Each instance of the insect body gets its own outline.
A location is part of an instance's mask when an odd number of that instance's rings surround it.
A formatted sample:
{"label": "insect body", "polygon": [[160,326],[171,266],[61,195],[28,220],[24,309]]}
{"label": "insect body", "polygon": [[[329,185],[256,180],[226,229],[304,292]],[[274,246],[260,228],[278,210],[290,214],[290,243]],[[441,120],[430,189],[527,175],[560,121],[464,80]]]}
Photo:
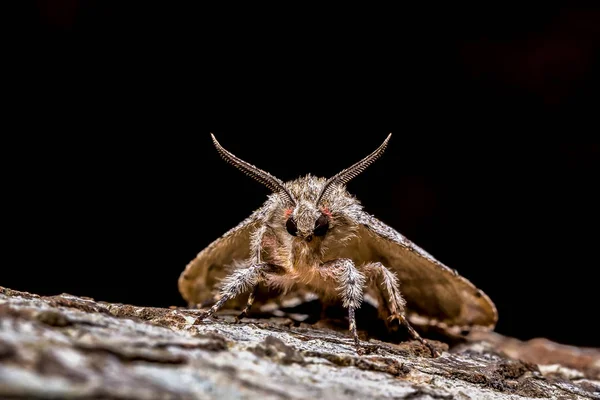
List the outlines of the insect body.
{"label": "insect body", "polygon": [[354,313],[368,293],[377,300],[380,315],[390,321],[396,320],[406,327],[411,337],[428,346],[433,353],[437,354],[433,347],[414,330],[408,319],[459,331],[472,328],[493,329],[497,321],[497,309],[487,296],[455,271],[445,266],[395,230],[364,211],[359,201],[346,190],[345,185],[382,155],[392,134],[370,155],[328,179],[308,175],[286,183],[266,172],[238,158],[223,148],[211,133],[214,145],[225,160],[271,189],[272,193],[261,208],[205,248],[186,267],[179,279],[179,291],[190,304],[199,304],[215,298],[212,306],[201,318],[210,317],[225,304],[242,294],[249,293],[246,304],[240,316],[247,314],[261,288],[267,288],[278,293],[305,290],[315,293],[325,302],[340,301],[348,311],[349,327],[357,349],[361,353]]}

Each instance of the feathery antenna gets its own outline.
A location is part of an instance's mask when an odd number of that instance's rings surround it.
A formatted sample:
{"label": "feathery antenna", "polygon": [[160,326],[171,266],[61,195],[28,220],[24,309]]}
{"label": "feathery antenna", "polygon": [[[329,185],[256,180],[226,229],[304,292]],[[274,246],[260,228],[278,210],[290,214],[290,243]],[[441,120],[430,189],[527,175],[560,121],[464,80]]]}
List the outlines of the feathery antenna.
{"label": "feathery antenna", "polygon": [[392,134],[390,133],[381,145],[376,150],[366,157],[335,175],[327,180],[318,196],[316,204],[318,205],[323,198],[326,198],[330,191],[334,186],[336,184],[345,184],[360,174],[372,163],[382,155]]}
{"label": "feathery antenna", "polygon": [[292,204],[296,204],[290,192],[285,187],[282,181],[268,173],[240,159],[222,147],[213,134],[211,133],[212,140],[217,150],[223,159],[267,187],[274,192],[281,192]]}

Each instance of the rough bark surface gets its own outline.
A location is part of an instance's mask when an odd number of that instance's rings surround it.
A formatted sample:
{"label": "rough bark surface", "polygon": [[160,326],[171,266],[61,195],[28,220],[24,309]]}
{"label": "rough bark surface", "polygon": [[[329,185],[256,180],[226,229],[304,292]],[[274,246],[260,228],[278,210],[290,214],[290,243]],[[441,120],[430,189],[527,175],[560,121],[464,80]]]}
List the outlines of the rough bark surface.
{"label": "rough bark surface", "polygon": [[525,342],[495,334],[474,334],[466,341],[449,347],[440,341],[434,344],[445,351],[441,358],[431,358],[427,349],[412,340],[395,344],[372,339],[365,343],[367,355],[358,356],[346,331],[295,323],[291,318],[244,319],[236,325],[231,314],[222,313],[212,320],[195,324],[197,312],[183,309],[166,309],[107,303],[65,294],[45,297],[0,287],[0,398],[28,398],[203,399],[207,398],[322,399],[509,399],[532,398],[573,399],[600,399],[600,350],[571,347],[540,339]]}

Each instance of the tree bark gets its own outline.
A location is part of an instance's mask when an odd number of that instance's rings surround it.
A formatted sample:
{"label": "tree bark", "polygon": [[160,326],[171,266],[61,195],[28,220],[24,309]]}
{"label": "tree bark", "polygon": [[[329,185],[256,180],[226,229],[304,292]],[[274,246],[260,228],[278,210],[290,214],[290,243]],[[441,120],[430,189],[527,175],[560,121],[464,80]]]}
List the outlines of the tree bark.
{"label": "tree bark", "polygon": [[234,322],[233,314],[224,312],[209,320],[196,323],[198,311],[174,308],[157,308],[108,303],[66,294],[45,297],[0,287],[0,398],[28,398],[193,399],[219,398],[302,399],[388,399],[508,399],[531,398],[572,399],[600,399],[600,350],[572,347],[541,339],[522,341],[493,333],[471,335],[467,341],[449,346],[433,340],[434,345],[444,351],[440,358],[432,358],[427,348],[414,341],[390,343],[371,338],[363,343],[368,353],[362,356],[356,354],[352,339],[346,331],[295,322],[289,318],[246,318],[239,323]]}

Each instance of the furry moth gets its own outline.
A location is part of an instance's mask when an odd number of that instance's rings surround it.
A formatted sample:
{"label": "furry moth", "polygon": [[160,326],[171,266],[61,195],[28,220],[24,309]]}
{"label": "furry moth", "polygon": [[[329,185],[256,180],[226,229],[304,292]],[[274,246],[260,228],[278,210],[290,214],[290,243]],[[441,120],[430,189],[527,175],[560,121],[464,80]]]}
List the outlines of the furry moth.
{"label": "furry moth", "polygon": [[[326,302],[338,301],[347,309],[351,334],[357,350],[362,353],[354,314],[367,294],[377,300],[379,313],[388,323],[395,320],[404,326],[412,338],[427,346],[434,355],[440,354],[413,328],[413,324],[433,326],[455,333],[474,329],[493,330],[497,322],[497,310],[488,296],[455,270],[449,268],[394,229],[363,210],[361,203],[346,190],[346,184],[356,177],[382,155],[391,137],[390,133],[377,149],[358,162],[327,179],[309,175],[285,182],[230,153],[211,135],[213,143],[223,159],[273,191],[263,205],[243,221],[207,246],[185,268],[178,280],[179,291],[190,305],[212,303],[212,307],[201,316],[200,320],[210,317],[228,302],[243,310],[240,317],[246,314],[261,293],[282,295],[296,291],[310,291]],[[248,295],[245,305],[235,301],[244,294]]]}

